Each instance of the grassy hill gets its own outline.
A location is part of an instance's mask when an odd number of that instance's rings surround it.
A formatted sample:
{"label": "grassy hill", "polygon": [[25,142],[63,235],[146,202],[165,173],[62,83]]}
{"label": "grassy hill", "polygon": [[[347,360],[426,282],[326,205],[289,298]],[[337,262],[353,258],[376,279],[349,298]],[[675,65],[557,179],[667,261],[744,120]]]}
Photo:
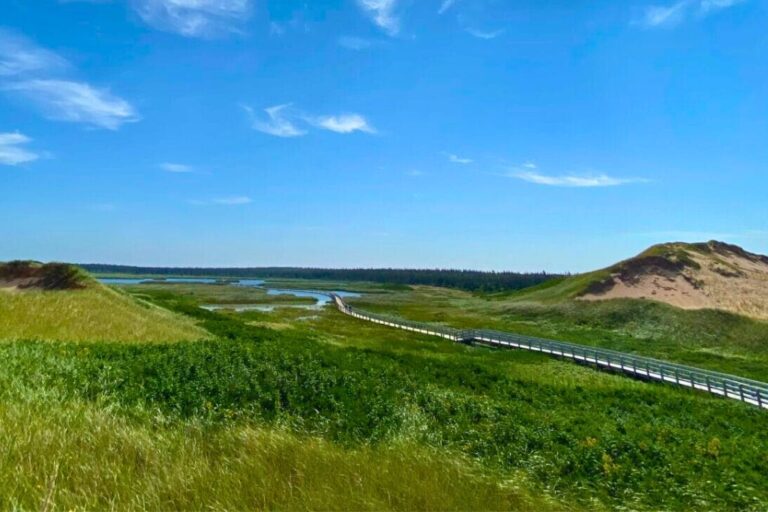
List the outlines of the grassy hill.
{"label": "grassy hill", "polygon": [[137,342],[195,340],[204,338],[208,335],[189,319],[134,298],[120,291],[103,286],[77,267],[64,264],[41,264],[33,262],[12,262],[0,265],[0,340],[37,340]]}
{"label": "grassy hill", "polygon": [[665,303],[683,309],[716,309],[761,319],[768,319],[768,257],[750,253],[739,247],[715,241],[704,243],[670,243],[655,245],[636,256],[601,270],[551,281],[507,296],[522,301],[531,301],[551,304],[575,299],[580,300],[641,299]]}

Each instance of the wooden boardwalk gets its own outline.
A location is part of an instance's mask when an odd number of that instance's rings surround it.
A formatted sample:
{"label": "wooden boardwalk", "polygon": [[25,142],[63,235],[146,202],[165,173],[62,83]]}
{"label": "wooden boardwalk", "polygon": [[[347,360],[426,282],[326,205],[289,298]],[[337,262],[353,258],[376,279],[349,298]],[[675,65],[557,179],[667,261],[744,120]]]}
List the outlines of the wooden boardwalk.
{"label": "wooden boardwalk", "polygon": [[658,381],[695,389],[731,399],[738,400],[768,410],[768,384],[762,382],[730,375],[606,349],[491,330],[462,330],[393,318],[363,311],[350,307],[340,296],[330,293],[337,308],[343,313],[356,318],[391,327],[443,338],[462,343],[482,344],[496,347],[521,349],[539,352],[574,361],[594,365],[599,368],[622,372],[639,378]]}

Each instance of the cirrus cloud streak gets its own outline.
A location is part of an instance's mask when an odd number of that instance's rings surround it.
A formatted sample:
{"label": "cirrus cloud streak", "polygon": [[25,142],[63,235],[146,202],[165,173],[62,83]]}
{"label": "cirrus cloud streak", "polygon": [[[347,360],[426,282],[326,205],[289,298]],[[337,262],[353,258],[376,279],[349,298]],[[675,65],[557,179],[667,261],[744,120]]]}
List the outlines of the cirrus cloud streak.
{"label": "cirrus cloud streak", "polygon": [[134,10],[146,24],[156,29],[175,33],[187,37],[193,37],[206,38],[239,31],[241,26],[251,15],[252,9],[251,0],[132,0],[131,3]]}
{"label": "cirrus cloud streak", "polygon": [[610,187],[634,183],[641,183],[649,181],[641,178],[622,178],[614,177],[604,174],[585,174],[579,175],[573,174],[556,176],[543,174],[535,170],[535,167],[526,166],[526,170],[519,170],[506,175],[512,177],[535,184],[548,186],[580,188]]}
{"label": "cirrus cloud streak", "polygon": [[307,114],[293,107],[291,103],[272,106],[262,110],[265,115],[258,115],[249,105],[240,105],[249,115],[252,128],[267,134],[279,137],[287,138],[303,136],[308,133],[308,127],[313,127],[341,134],[350,134],[356,132],[372,134],[377,132],[364,116],[356,113],[345,113],[334,115],[322,115],[318,116]]}
{"label": "cirrus cloud streak", "polygon": [[95,88],[86,83],[66,80],[40,79],[34,79],[3,85],[4,90],[18,94],[32,101],[49,119],[82,123],[101,128],[116,130],[124,123],[136,122],[141,119],[134,108],[126,101],[112,94],[109,90]]}
{"label": "cirrus cloud streak", "polygon": [[730,8],[747,1],[748,0],[680,0],[676,2],[668,5],[654,5],[646,7],[641,18],[636,23],[647,28],[666,28],[674,27],[690,17],[704,17],[725,9]]}
{"label": "cirrus cloud streak", "polygon": [[27,144],[32,141],[30,138],[18,132],[12,132],[10,133],[0,133],[0,165],[6,165],[13,166],[39,159],[39,155],[20,146]]}

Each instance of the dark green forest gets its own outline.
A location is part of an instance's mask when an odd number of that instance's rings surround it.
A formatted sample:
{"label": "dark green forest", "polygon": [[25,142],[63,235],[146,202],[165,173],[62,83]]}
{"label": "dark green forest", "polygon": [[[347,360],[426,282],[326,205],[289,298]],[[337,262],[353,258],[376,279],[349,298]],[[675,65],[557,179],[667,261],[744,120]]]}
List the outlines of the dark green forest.
{"label": "dark green forest", "polygon": [[290,267],[213,268],[153,267],[142,267],[102,264],[80,264],[84,269],[97,274],[157,275],[178,276],[240,278],[266,278],[362,281],[400,285],[428,285],[454,288],[471,291],[494,292],[508,290],[517,290],[536,285],[548,280],[563,276],[549,273],[488,272],[469,270],[443,269],[367,269],[363,268],[347,269],[302,268]]}

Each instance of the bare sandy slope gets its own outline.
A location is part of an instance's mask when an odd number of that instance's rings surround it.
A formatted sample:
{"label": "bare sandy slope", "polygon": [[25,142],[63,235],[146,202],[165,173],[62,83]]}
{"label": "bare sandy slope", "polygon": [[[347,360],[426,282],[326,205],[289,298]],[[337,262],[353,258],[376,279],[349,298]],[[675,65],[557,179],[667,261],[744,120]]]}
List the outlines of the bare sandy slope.
{"label": "bare sandy slope", "polygon": [[29,278],[7,279],[0,278],[0,292],[15,292],[20,289],[33,286],[36,284],[37,280],[36,278]]}
{"label": "bare sandy slope", "polygon": [[768,258],[748,253],[733,246],[710,242],[708,251],[695,250],[684,244],[676,245],[675,249],[684,251],[697,265],[685,265],[682,269],[675,271],[664,270],[652,267],[626,278],[620,272],[612,273],[613,283],[606,286],[603,291],[584,294],[580,300],[601,300],[621,298],[652,299],[685,309],[696,309],[711,308],[725,310],[757,318],[768,319]]}

